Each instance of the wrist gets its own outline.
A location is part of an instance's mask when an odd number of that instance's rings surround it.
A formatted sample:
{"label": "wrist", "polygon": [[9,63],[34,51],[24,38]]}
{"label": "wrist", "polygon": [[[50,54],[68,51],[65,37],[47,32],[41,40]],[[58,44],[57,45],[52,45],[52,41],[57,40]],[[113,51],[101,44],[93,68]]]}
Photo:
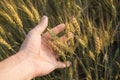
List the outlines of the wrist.
{"label": "wrist", "polygon": [[[21,51],[18,52],[16,55],[19,59],[20,60],[20,67],[24,71],[22,72],[24,75],[25,80],[29,80],[32,79],[34,77],[34,61],[33,58],[29,54],[26,54],[25,52]],[[23,72],[24,72],[24,73]]]}
{"label": "wrist", "polygon": [[33,77],[33,66],[31,60],[26,56],[24,56],[26,55],[20,52],[19,52],[14,55],[6,59],[1,62],[0,63],[0,80],[9,80],[7,79],[12,80],[29,80],[33,78],[32,75]]}

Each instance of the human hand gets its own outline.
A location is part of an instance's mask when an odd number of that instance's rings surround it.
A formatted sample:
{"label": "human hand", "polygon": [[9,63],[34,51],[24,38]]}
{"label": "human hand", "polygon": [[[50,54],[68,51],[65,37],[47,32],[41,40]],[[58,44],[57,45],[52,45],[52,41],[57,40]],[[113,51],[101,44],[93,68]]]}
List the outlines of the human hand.
{"label": "human hand", "polygon": [[[65,62],[63,62],[57,61],[58,55],[57,53],[53,52],[53,51],[49,44],[48,45],[48,40],[52,38],[51,37],[49,33],[47,32],[43,34],[42,33],[46,28],[48,24],[48,18],[45,16],[44,16],[41,21],[40,24],[39,24],[33,29],[29,32],[20,49],[19,53],[22,54],[26,55],[27,57],[28,59],[29,57],[29,62],[34,66],[33,69],[34,67],[33,72],[33,77],[31,78],[38,76],[42,76],[47,74],[58,68],[64,68],[70,66],[70,62],[69,61]],[[64,24],[61,24],[52,29],[55,34],[57,34],[64,30],[65,26]],[[64,37],[66,36],[62,36],[60,39],[61,41],[66,40],[68,39]]]}

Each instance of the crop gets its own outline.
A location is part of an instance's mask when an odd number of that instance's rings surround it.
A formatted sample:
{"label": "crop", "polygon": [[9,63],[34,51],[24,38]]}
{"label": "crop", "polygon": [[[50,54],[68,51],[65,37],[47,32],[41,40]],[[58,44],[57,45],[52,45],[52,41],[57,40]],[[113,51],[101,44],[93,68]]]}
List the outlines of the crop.
{"label": "crop", "polygon": [[[0,60],[2,60],[12,55],[18,51],[20,46],[29,30],[30,30],[39,23],[40,19],[43,15],[47,15],[49,18],[49,24],[47,30],[51,35],[54,39],[51,41],[49,41],[54,51],[58,53],[60,57],[59,60],[63,61],[70,60],[72,63],[71,67],[65,69],[59,70],[57,70],[46,76],[38,78],[32,79],[35,80],[119,80],[120,78],[120,24],[120,1],[118,0],[0,0]],[[61,23],[65,23],[66,27],[65,31],[57,35],[54,34],[51,29],[52,28]],[[67,38],[68,37],[69,37],[71,33],[75,36],[68,41],[61,42],[57,39],[62,35],[65,34]]]}

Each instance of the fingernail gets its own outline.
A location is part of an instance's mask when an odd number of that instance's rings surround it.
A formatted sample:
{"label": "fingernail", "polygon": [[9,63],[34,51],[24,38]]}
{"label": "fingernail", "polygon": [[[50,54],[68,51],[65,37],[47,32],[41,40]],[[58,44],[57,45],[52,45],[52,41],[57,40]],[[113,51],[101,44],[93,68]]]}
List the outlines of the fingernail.
{"label": "fingernail", "polygon": [[47,16],[43,16],[42,19],[43,20],[49,18]]}
{"label": "fingernail", "polygon": [[72,64],[70,61],[67,61],[66,64],[67,68],[68,67]]}
{"label": "fingernail", "polygon": [[63,25],[65,28],[65,24],[63,23],[60,24]]}

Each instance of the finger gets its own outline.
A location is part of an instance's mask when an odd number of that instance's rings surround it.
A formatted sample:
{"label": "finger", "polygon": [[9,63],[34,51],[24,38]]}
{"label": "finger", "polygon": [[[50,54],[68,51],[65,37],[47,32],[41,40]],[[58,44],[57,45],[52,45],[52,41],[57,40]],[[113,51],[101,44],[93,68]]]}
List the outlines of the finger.
{"label": "finger", "polygon": [[61,37],[60,38],[59,40],[63,42],[67,41],[72,38],[73,38],[73,34],[71,32],[70,34],[67,38],[66,36],[67,35],[65,35]]}
{"label": "finger", "polygon": [[48,17],[47,16],[43,16],[40,23],[34,28],[35,31],[40,33],[41,34],[46,28],[48,24]]}
{"label": "finger", "polygon": [[[65,29],[65,24],[60,24],[58,25],[52,29],[52,30],[54,34],[58,34],[59,33]],[[45,32],[47,33],[43,34],[43,36],[49,39],[52,39],[51,34],[50,36],[49,32]]]}
{"label": "finger", "polygon": [[71,62],[67,61],[68,62],[63,62],[57,61],[56,69],[57,68],[65,68],[70,66],[71,64]]}

